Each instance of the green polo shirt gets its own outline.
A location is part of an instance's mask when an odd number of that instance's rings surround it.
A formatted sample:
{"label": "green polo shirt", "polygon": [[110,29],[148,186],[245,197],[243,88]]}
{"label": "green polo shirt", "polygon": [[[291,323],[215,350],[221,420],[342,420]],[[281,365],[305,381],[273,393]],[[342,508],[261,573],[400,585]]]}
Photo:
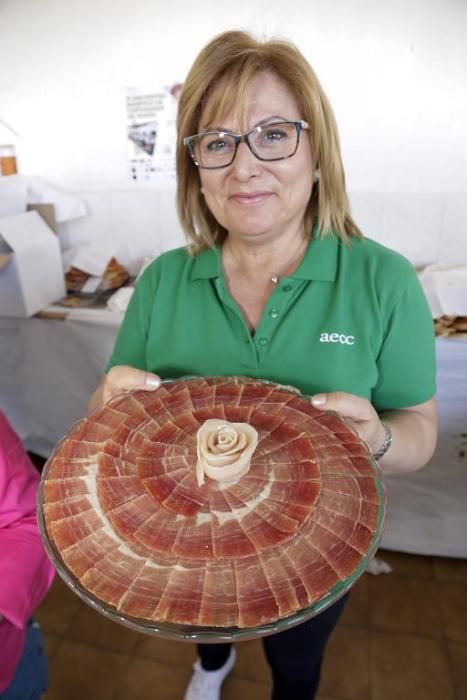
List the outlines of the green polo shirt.
{"label": "green polo shirt", "polygon": [[293,275],[281,279],[269,298],[255,335],[250,333],[240,310],[229,294],[223,275],[219,248],[208,250],[190,257],[183,247],[163,254],[148,267],[139,280],[125,316],[108,366],[127,364],[157,373],[163,378],[178,378],[184,375],[245,375],[295,386],[306,394],[339,390],[368,398],[378,410],[410,406],[426,401],[435,394],[435,366],[433,324],[430,312],[413,267],[405,258],[369,239],[354,239],[348,247],[336,237],[313,238],[301,263]]}

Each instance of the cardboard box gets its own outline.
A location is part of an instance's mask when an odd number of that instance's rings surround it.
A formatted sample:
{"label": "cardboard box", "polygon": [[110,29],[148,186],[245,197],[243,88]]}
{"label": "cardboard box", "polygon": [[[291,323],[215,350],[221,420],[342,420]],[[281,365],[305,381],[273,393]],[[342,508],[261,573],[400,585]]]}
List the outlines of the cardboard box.
{"label": "cardboard box", "polygon": [[27,211],[37,211],[50,229],[57,235],[57,226],[55,216],[55,209],[53,204],[47,203],[41,203],[37,204],[27,204]]}
{"label": "cardboard box", "polygon": [[0,316],[21,317],[28,317],[64,297],[66,293],[65,289],[63,268],[58,238],[41,217],[37,211],[30,211],[25,213],[0,219]]}

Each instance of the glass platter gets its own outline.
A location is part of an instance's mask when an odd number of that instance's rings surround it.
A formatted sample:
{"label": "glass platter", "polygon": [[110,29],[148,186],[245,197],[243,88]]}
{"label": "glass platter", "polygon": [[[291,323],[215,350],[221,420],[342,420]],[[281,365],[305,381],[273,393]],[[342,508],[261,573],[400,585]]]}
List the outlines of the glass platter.
{"label": "glass platter", "polygon": [[[136,618],[121,612],[97,597],[85,588],[65,563],[61,554],[47,530],[44,512],[44,486],[51,464],[67,436],[58,443],[43,470],[41,482],[38,490],[37,511],[39,527],[48,556],[67,585],[87,604],[107,618],[141,633],[178,641],[214,643],[221,643],[253,639],[277,633],[314,617],[330,606],[349,591],[364,572],[368,561],[375,553],[381,540],[385,517],[385,489],[379,468],[368,453],[368,463],[373,473],[378,499],[376,528],[367,551],[351,574],[343,580],[339,580],[325,595],[311,605],[274,622],[246,628],[234,627],[213,627],[177,624],[168,622],[159,622],[141,618]],[[344,420],[333,413],[332,415],[348,426]],[[305,399],[309,398],[297,392],[298,397]],[[70,431],[84,421],[79,421]],[[162,384],[172,383],[169,379]],[[183,380],[191,379],[185,376]],[[293,387],[281,387],[289,389]]]}

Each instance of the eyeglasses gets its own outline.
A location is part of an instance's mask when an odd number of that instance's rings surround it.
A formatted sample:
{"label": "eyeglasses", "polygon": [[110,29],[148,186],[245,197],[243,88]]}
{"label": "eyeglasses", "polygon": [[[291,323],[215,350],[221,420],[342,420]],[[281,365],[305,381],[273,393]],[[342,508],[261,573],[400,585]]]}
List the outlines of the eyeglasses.
{"label": "eyeglasses", "polygon": [[239,144],[245,142],[254,156],[263,161],[275,161],[290,158],[296,153],[299,144],[300,134],[303,129],[309,129],[309,125],[305,120],[275,122],[257,126],[242,134],[238,134],[222,131],[209,131],[184,138],[183,143],[187,147],[194,162],[199,168],[214,169],[227,167],[232,163],[236,155]]}

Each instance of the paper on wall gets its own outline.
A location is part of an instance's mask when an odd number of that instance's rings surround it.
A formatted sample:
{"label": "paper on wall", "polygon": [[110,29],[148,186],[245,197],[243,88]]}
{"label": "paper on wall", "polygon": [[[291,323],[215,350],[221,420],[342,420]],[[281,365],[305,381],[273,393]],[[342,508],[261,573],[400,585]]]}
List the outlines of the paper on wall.
{"label": "paper on wall", "polygon": [[175,183],[176,125],[178,98],[181,88],[181,83],[174,83],[161,89],[128,88],[126,99],[127,123],[127,145],[129,165],[129,178],[134,181],[156,182],[161,183]]}
{"label": "paper on wall", "polygon": [[428,266],[419,273],[419,278],[428,301],[433,317],[438,318],[441,316],[467,316],[467,265],[450,265],[437,264]]}

